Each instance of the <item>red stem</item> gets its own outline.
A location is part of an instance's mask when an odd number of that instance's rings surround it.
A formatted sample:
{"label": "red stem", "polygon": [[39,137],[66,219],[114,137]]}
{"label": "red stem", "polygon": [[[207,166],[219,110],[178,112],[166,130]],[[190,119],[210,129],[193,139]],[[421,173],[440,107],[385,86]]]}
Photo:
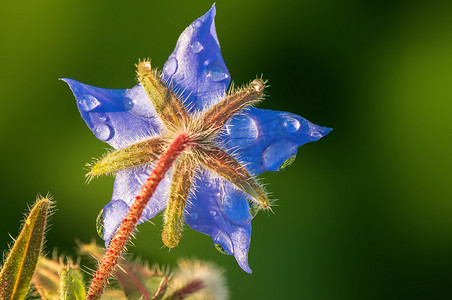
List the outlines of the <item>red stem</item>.
{"label": "red stem", "polygon": [[103,258],[90,286],[86,299],[99,299],[110,277],[119,257],[131,235],[145,207],[155,191],[158,185],[165,175],[176,159],[188,146],[190,142],[190,136],[184,133],[180,133],[174,140],[160,158],[156,166],[139,193],[129,210],[129,211],[118,230],[111,240],[107,251]]}

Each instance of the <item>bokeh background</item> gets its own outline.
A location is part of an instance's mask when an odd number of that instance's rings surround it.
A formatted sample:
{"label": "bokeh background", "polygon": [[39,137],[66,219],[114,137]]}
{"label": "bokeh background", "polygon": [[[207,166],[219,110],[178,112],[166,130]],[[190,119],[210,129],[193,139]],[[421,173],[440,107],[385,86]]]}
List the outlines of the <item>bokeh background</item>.
{"label": "bokeh background", "polygon": [[[173,266],[179,257],[195,257],[213,262],[225,269],[232,299],[452,299],[452,161],[451,157],[452,135],[452,6],[450,1],[381,1],[335,0],[267,1],[217,0],[216,26],[224,59],[235,82],[241,84],[261,74],[270,81],[270,97],[259,107],[296,113],[320,125],[334,128],[333,132],[320,141],[303,146],[294,165],[282,172],[262,174],[278,202],[274,215],[259,214],[253,221],[253,233],[249,259],[253,274],[249,275],[240,269],[233,258],[216,252],[210,238],[187,228],[179,246],[170,252],[162,246],[160,237],[161,217],[156,217],[155,225],[143,224],[131,252],[155,262]],[[57,203],[46,245],[48,252],[57,247],[60,254],[75,255],[75,238],[87,242],[96,237],[95,217],[111,196],[113,177],[106,177],[85,185],[84,164],[103,153],[106,145],[97,140],[81,119],[70,89],[57,78],[68,77],[96,86],[110,88],[128,88],[136,84],[134,66],[138,58],[152,57],[154,66],[162,67],[184,28],[210,8],[212,1],[106,1],[17,0],[4,2],[0,11],[0,166],[0,249],[5,249],[18,230],[23,213],[38,193],[52,193]]]}

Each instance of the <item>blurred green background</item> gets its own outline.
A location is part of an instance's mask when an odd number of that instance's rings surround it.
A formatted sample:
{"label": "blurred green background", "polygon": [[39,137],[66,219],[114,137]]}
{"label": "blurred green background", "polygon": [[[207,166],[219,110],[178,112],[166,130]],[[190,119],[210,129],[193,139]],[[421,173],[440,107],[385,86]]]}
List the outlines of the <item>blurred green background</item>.
{"label": "blurred green background", "polygon": [[[170,252],[162,246],[160,237],[161,217],[156,217],[155,225],[143,224],[131,251],[152,261],[173,266],[179,257],[195,257],[214,262],[225,269],[232,299],[452,299],[452,194],[450,186],[452,175],[451,147],[452,143],[452,6],[450,1],[364,1],[352,0],[262,1],[217,0],[216,26],[224,59],[235,82],[241,84],[261,74],[270,81],[270,97],[259,107],[296,113],[317,124],[335,128],[332,133],[320,141],[303,146],[294,165],[283,172],[262,174],[274,196],[279,199],[274,215],[259,214],[254,221],[249,260],[253,275],[243,272],[232,257],[218,254],[209,238],[187,228],[179,246]],[[95,217],[111,196],[113,177],[106,177],[85,185],[84,164],[103,153],[106,145],[96,139],[79,116],[71,90],[57,78],[68,77],[96,86],[110,88],[128,88],[135,84],[134,66],[138,58],[152,57],[154,66],[162,67],[184,28],[210,8],[212,1],[55,1],[18,1],[3,2],[0,14],[0,111],[1,171],[0,249],[5,249],[18,230],[23,213],[38,193],[54,195],[57,209],[52,219],[46,248],[49,252],[56,246],[62,254],[74,255],[75,237],[86,242],[96,236]]]}

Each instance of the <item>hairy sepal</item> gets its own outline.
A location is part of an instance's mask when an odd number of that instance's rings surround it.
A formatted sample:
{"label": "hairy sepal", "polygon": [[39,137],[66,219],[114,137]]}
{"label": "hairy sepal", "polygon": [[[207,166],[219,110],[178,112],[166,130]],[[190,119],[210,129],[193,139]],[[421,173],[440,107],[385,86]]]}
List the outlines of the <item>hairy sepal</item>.
{"label": "hairy sepal", "polygon": [[157,71],[152,69],[151,64],[149,60],[139,61],[137,65],[137,77],[146,92],[156,111],[166,128],[171,130],[173,127],[183,123],[189,119],[189,116],[182,103],[169,87],[165,83],[158,74]]}
{"label": "hairy sepal", "polygon": [[133,167],[156,161],[163,152],[168,143],[164,138],[152,138],[151,139],[136,143],[124,148],[115,151],[108,154],[104,157],[98,160],[92,167],[90,171],[86,176],[90,179],[96,176],[113,173],[122,169]]}
{"label": "hairy sepal", "polygon": [[172,183],[170,189],[170,195],[168,201],[168,205],[165,211],[165,219],[162,234],[162,240],[165,245],[170,248],[177,246],[181,237],[183,228],[183,219],[185,206],[190,190],[191,185],[194,175],[194,168],[188,159],[181,158],[176,164],[172,178]]}
{"label": "hairy sepal", "polygon": [[48,198],[41,198],[37,200],[26,219],[22,229],[11,250],[0,274],[0,299],[24,299],[28,291],[33,274],[34,274],[37,262],[42,250],[47,219],[50,207],[52,203]]}
{"label": "hairy sepal", "polygon": [[265,81],[259,78],[258,78],[239,90],[230,92],[222,101],[212,107],[203,114],[203,124],[206,128],[210,127],[217,131],[221,129],[225,124],[233,115],[247,107],[255,105],[263,99],[263,93],[265,86]]}
{"label": "hairy sepal", "polygon": [[210,146],[200,148],[199,152],[203,158],[199,161],[208,168],[223,177],[227,180],[234,184],[241,190],[248,194],[262,209],[269,209],[271,204],[266,193],[257,181],[236,159],[220,148],[212,145]]}
{"label": "hairy sepal", "polygon": [[60,295],[60,299],[77,300],[82,300],[86,298],[86,293],[83,281],[83,276],[79,268],[69,263],[60,273],[60,289],[59,287]]}

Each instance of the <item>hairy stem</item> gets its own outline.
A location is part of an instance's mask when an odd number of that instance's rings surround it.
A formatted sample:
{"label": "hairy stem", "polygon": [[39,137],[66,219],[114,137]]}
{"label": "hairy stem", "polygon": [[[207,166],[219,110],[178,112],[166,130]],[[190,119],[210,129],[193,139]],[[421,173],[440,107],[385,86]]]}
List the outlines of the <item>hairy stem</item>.
{"label": "hairy stem", "polygon": [[158,185],[177,158],[190,144],[191,138],[188,134],[181,133],[174,140],[160,158],[156,166],[139,193],[129,210],[129,211],[118,230],[111,240],[108,248],[92,281],[87,295],[87,299],[99,299],[110,277],[119,257],[131,235],[145,207],[155,191]]}

